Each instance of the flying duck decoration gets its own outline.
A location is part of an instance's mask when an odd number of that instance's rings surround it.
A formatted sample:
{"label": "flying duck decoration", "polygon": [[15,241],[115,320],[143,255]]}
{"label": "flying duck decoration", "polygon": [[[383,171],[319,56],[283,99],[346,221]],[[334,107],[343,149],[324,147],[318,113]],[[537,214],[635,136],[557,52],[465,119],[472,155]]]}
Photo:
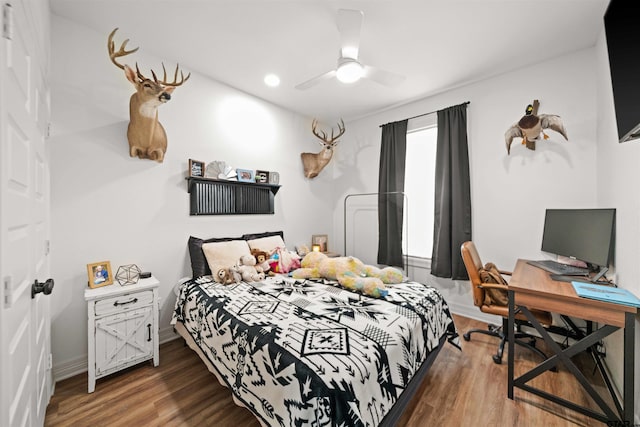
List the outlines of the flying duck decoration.
{"label": "flying duck decoration", "polygon": [[533,104],[529,104],[526,109],[525,114],[522,118],[505,132],[505,138],[506,148],[509,156],[512,142],[515,137],[522,137],[522,144],[531,150],[535,150],[535,144],[542,134],[544,139],[550,138],[544,131],[544,129],[550,129],[560,133],[568,141],[566,130],[559,115],[545,114],[537,114],[539,104],[539,100],[534,100]]}

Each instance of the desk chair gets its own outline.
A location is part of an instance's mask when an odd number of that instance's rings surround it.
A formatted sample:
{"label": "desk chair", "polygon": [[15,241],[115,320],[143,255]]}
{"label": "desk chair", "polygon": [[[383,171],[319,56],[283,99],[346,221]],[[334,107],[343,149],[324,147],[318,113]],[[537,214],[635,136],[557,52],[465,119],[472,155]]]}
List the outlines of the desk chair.
{"label": "desk chair", "polygon": [[[508,337],[506,333],[509,312],[508,306],[496,302],[490,298],[485,298],[487,289],[493,289],[507,291],[507,286],[503,284],[482,282],[481,276],[487,276],[481,273],[484,267],[473,241],[465,241],[461,247],[461,253],[471,284],[474,303],[482,312],[502,316],[502,325],[489,325],[489,329],[473,329],[463,334],[464,340],[469,341],[472,333],[479,333],[496,337],[500,339],[498,350],[493,357],[494,363],[501,364],[504,347]],[[516,338],[515,342],[537,353],[546,360],[546,355],[535,347],[535,336],[522,332],[520,328],[524,325],[530,325],[524,315],[517,313],[515,317],[517,328]],[[538,310],[531,310],[532,314],[544,325],[551,325],[552,318],[549,312]],[[510,271],[498,270],[500,274],[511,276]],[[520,338],[528,338],[529,342],[521,341]]]}

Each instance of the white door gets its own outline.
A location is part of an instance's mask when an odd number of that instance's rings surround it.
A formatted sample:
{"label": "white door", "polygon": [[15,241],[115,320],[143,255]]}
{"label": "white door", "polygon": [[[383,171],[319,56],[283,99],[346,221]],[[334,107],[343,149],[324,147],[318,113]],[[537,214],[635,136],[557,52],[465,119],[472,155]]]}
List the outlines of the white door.
{"label": "white door", "polygon": [[50,352],[50,322],[49,299],[43,292],[32,297],[33,281],[44,282],[49,276],[49,165],[45,139],[50,116],[48,95],[49,15],[48,1],[11,0],[2,4],[2,32],[0,42],[0,315],[0,426],[42,426],[52,387]]}

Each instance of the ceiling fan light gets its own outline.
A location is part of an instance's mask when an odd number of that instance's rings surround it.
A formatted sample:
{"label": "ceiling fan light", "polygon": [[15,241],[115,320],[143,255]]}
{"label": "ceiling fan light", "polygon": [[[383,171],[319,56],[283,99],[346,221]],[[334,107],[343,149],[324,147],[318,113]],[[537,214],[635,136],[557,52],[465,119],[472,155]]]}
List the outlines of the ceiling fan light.
{"label": "ceiling fan light", "polygon": [[361,64],[356,61],[346,61],[339,65],[336,71],[336,76],[339,81],[343,83],[353,83],[357,81],[362,77],[364,73],[364,69]]}

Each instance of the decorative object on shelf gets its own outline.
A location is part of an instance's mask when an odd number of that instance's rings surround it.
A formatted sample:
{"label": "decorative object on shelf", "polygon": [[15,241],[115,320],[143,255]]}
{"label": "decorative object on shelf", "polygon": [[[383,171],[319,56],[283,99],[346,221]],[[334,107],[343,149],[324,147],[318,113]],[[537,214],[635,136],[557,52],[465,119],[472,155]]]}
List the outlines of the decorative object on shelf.
{"label": "decorative object on shelf", "polygon": [[204,177],[205,169],[205,163],[197,160],[189,159],[189,176],[192,177]]}
{"label": "decorative object on shelf", "polygon": [[260,183],[268,183],[269,179],[269,172],[267,171],[260,170],[256,170],[255,175],[255,182]]}
{"label": "decorative object on shelf", "polygon": [[328,236],[326,235],[313,235],[312,238],[312,250],[316,252],[316,247],[318,247],[320,252],[327,252],[328,248]]}
{"label": "decorative object on shelf", "polygon": [[237,175],[235,169],[224,161],[215,160],[209,163],[206,168],[204,176],[208,178],[227,180],[235,179]]}
{"label": "decorative object on shelf", "polygon": [[134,85],[136,92],[130,97],[130,121],[127,132],[130,156],[142,159],[149,159],[162,163],[167,147],[167,137],[164,129],[158,120],[157,107],[170,100],[172,94],[176,87],[180,86],[190,78],[190,73],[185,77],[180,70],[180,80],[178,80],[179,65],[176,66],[173,82],[168,82],[165,68],[163,63],[163,79],[159,80],[152,69],[153,80],[146,77],[141,73],[137,65],[135,71],[127,65],[123,65],[117,62],[117,58],[126,56],[137,51],[138,48],[126,51],[126,46],[129,40],[127,39],[122,43],[118,51],[115,51],[115,45],[113,37],[118,28],[116,28],[108,35],[108,53],[113,64],[124,71],[127,79]]}
{"label": "decorative object on shelf", "polygon": [[110,263],[109,261],[103,261],[101,262],[87,264],[88,283],[90,288],[96,288],[113,284],[113,278]]}
{"label": "decorative object on shelf", "polygon": [[137,283],[140,278],[141,274],[141,269],[137,265],[133,264],[119,266],[116,275],[116,279],[121,286],[130,285]]}
{"label": "decorative object on shelf", "polygon": [[238,177],[238,181],[243,182],[254,182],[254,172],[253,170],[241,169],[236,169],[237,177]]}
{"label": "decorative object on shelf", "polygon": [[535,144],[542,134],[544,139],[549,139],[549,136],[545,134],[543,130],[548,128],[560,133],[568,141],[566,130],[559,115],[545,114],[537,114],[539,104],[539,100],[534,100],[533,103],[528,105],[525,111],[525,115],[505,132],[505,141],[508,154],[509,155],[512,142],[515,137],[522,137],[522,144],[525,144],[528,149],[535,150]]}
{"label": "decorative object on shelf", "polygon": [[323,147],[321,151],[317,153],[309,153],[305,152],[301,153],[301,159],[303,164],[305,177],[311,179],[317,176],[332,158],[334,148],[338,142],[338,138],[344,134],[345,128],[342,118],[338,124],[338,135],[334,136],[334,129],[332,128],[330,139],[324,131],[317,132],[317,121],[315,118],[312,123],[312,133],[323,142],[320,143]]}
{"label": "decorative object on shelf", "polygon": [[278,185],[279,183],[280,176],[278,172],[275,172],[273,171],[268,173],[268,180],[269,184],[274,185]]}

